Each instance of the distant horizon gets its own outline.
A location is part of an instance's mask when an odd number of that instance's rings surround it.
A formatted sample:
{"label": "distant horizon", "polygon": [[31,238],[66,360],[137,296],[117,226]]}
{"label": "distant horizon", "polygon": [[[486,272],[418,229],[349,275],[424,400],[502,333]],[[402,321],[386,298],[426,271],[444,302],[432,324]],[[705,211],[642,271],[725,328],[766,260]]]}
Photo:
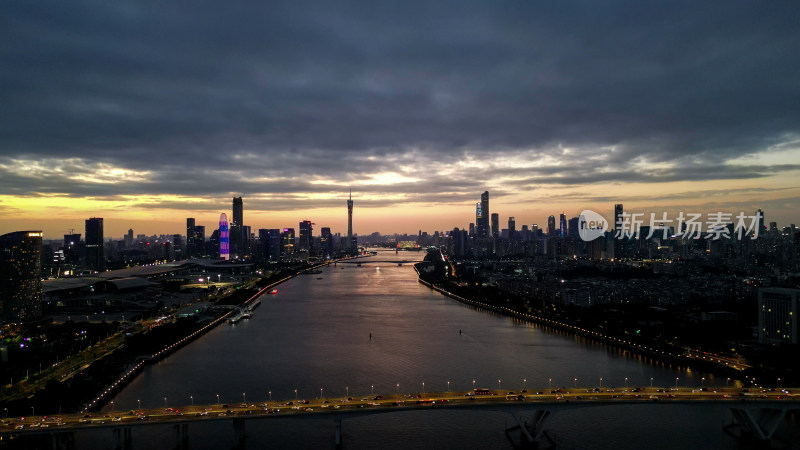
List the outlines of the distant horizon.
{"label": "distant horizon", "polygon": [[[31,230],[42,230],[44,240],[60,240],[73,229],[76,234],[85,235],[85,220],[94,217],[104,218],[104,239],[122,239],[129,229],[133,229],[135,235],[143,234],[147,236],[180,234],[185,236],[186,218],[194,217],[198,226],[206,226],[206,237],[218,228],[219,214],[224,212],[231,218],[231,210],[217,212],[212,221],[199,214],[176,221],[164,220],[130,219],[114,217],[106,217],[101,213],[73,219],[47,219],[38,222],[34,220],[24,219],[13,222],[0,221],[0,235],[16,231]],[[786,218],[771,215],[769,210],[762,208],[717,208],[705,210],[693,207],[678,209],[639,208],[622,203],[625,212],[643,213],[644,225],[649,225],[649,213],[655,213],[658,218],[664,213],[668,214],[668,219],[674,219],[680,211],[687,213],[701,213],[704,222],[707,214],[719,211],[733,214],[732,222],[740,211],[750,216],[760,209],[764,210],[766,227],[771,222],[777,222],[779,230],[798,223],[797,217],[791,218],[787,212]],[[328,224],[309,215],[297,215],[298,219],[293,222],[269,223],[265,225],[260,219],[264,212],[249,211],[245,200],[244,205],[244,225],[251,227],[251,232],[257,235],[259,229],[271,229],[293,228],[298,229],[299,221],[310,220],[315,223],[313,227],[314,235],[319,235],[321,227],[329,227],[334,234],[346,235],[346,205],[340,208],[340,217]],[[467,229],[470,223],[475,223],[474,210],[474,202],[472,205],[473,215],[459,214],[461,220],[453,220],[449,225],[443,223],[444,219],[438,219],[443,224],[439,226],[417,226],[402,230],[397,229],[386,231],[378,226],[368,229],[359,223],[359,216],[369,214],[370,208],[359,209],[357,199],[354,208],[354,235],[365,236],[377,232],[383,235],[405,234],[416,235],[421,231],[431,234],[436,231],[447,232],[456,228]],[[517,231],[525,224],[530,229],[536,223],[540,229],[546,230],[548,217],[554,215],[558,227],[559,214],[564,213],[568,220],[579,215],[584,209],[589,209],[600,213],[609,223],[613,223],[613,209],[616,202],[601,208],[582,208],[573,212],[563,210],[543,215],[537,215],[538,220],[527,220],[525,215],[510,213],[500,213],[500,229],[507,228],[509,217],[514,217]],[[397,227],[397,219],[382,217],[377,220],[365,219],[369,223],[391,222]],[[490,215],[495,212],[490,198]],[[36,226],[37,222],[46,226]],[[254,216],[259,219],[247,219]],[[480,200],[479,193],[475,199]],[[52,231],[56,227],[60,231]],[[14,223],[17,227],[12,229]],[[32,226],[19,226],[26,224]]]}
{"label": "distant horizon", "polygon": [[0,52],[0,160],[0,232],[37,228],[50,237],[83,227],[86,217],[104,217],[107,235],[119,235],[131,227],[138,233],[181,233],[186,216],[211,230],[220,213],[231,211],[230,198],[244,196],[245,222],[255,229],[294,226],[306,218],[340,232],[346,229],[345,201],[351,188],[355,203],[354,230],[360,234],[463,228],[474,220],[474,206],[484,189],[491,192],[491,211],[531,226],[563,212],[571,218],[586,208],[607,214],[616,202],[641,211],[766,211],[766,222],[793,223],[800,209],[800,107],[797,74],[800,70],[796,5],[790,2],[750,2],[719,5],[696,2],[636,2],[612,0],[601,3],[410,1],[387,3],[230,2],[204,5],[74,0],[66,2],[10,2],[3,10],[5,44]]}

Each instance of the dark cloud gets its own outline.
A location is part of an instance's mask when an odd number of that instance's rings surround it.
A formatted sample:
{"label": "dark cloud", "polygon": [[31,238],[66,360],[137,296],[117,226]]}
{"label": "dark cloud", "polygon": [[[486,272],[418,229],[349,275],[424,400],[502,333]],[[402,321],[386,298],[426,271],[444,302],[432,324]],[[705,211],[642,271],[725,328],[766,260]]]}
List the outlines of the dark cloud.
{"label": "dark cloud", "polygon": [[[61,193],[104,196],[167,193],[215,197],[240,192],[264,194],[331,193],[374,172],[398,171],[427,181],[384,187],[368,186],[364,192],[406,194],[409,199],[444,201],[481,191],[486,180],[509,175],[521,178],[516,185],[761,178],[775,171],[799,170],[797,165],[733,167],[726,161],[789,141],[800,135],[799,30],[794,2],[659,3],[630,1],[557,3],[435,2],[308,3],[302,2],[114,2],[80,1],[6,2],[0,22],[0,186],[5,193]],[[94,169],[99,163],[149,175],[126,183],[88,182],[70,175]],[[560,162],[559,166],[510,170],[500,163],[511,154],[533,160],[548,157]],[[51,167],[64,157],[72,160],[46,178],[14,161],[42,161]],[[470,157],[487,164],[442,178],[441,170]],[[673,168],[642,170],[648,164],[667,163]],[[310,184],[314,176],[337,184]]]}

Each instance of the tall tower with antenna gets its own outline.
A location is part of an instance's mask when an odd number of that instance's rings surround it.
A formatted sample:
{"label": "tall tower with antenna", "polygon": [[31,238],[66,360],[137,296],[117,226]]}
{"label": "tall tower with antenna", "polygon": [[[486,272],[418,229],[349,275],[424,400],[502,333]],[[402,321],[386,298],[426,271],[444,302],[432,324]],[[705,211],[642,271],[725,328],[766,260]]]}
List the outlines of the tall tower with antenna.
{"label": "tall tower with antenna", "polygon": [[350,189],[350,195],[348,201],[347,199],[348,219],[347,246],[348,251],[355,251],[355,246],[353,243],[352,218],[353,208],[352,193],[352,189]]}

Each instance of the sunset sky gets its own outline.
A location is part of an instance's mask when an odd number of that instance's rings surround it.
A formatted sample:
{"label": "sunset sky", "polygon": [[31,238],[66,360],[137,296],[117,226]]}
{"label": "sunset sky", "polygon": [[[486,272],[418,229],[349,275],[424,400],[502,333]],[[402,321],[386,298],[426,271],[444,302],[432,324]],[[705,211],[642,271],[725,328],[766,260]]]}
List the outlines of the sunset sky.
{"label": "sunset sky", "polygon": [[430,231],[468,226],[482,191],[491,191],[491,211],[522,224],[546,224],[547,216],[593,209],[611,218],[614,202],[640,212],[765,212],[766,219],[782,226],[800,222],[800,33],[797,2],[648,2],[418,1],[389,2],[21,1],[4,2],[0,16],[0,233],[41,228],[47,238],[58,238],[73,228],[83,234],[86,217],[104,217],[106,237],[119,237],[129,228],[144,234],[185,232],[185,217],[194,217],[211,232],[221,212],[231,213],[231,197],[244,195],[245,223],[253,228],[295,227],[304,218],[346,234],[346,198],[351,187],[355,204],[354,229],[358,234]]}

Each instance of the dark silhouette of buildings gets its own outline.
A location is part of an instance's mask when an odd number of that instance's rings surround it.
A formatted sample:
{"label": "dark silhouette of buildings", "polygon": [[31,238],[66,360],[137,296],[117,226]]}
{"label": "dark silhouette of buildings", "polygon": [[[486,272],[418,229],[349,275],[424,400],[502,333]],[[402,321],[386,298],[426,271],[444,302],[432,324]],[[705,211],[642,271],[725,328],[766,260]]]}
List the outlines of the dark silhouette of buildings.
{"label": "dark silhouette of buildings", "polygon": [[329,227],[321,227],[320,248],[320,256],[327,258],[333,256],[334,246],[333,236]]}
{"label": "dark silhouette of buildings", "polygon": [[556,228],[555,217],[551,214],[548,218],[547,234],[550,236],[555,236],[556,234]]}
{"label": "dark silhouette of buildings", "polygon": [[481,199],[480,203],[476,204],[476,230],[475,230],[477,237],[483,239],[488,238],[490,234],[489,230],[490,230],[489,220],[490,216],[489,203],[489,191],[484,191],[481,195]]}
{"label": "dark silhouette of buildings", "polygon": [[233,197],[232,208],[233,213],[231,221],[229,225],[230,253],[234,259],[240,257],[246,252],[245,238],[243,227],[243,202],[242,197]]}
{"label": "dark silhouette of buildings", "polygon": [[85,262],[87,267],[96,271],[105,271],[105,258],[104,245],[103,222],[103,218],[90,218],[85,221]]}

